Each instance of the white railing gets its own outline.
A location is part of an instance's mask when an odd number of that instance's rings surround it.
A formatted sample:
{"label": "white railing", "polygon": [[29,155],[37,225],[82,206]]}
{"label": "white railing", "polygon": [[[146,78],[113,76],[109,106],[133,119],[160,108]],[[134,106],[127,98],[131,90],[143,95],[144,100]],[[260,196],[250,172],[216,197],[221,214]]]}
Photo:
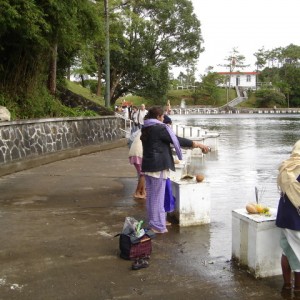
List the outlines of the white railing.
{"label": "white railing", "polygon": [[196,141],[198,141],[208,146],[213,150],[211,151],[217,151],[218,149],[218,141],[220,134],[217,132],[210,132],[206,130],[199,127],[190,126],[179,124],[173,124],[172,126],[173,130],[177,136],[190,139]]}
{"label": "white railing", "polygon": [[124,128],[120,128],[121,131],[125,133],[125,137],[128,138],[129,138],[132,130],[132,125],[133,121],[123,116],[123,115],[116,112],[115,111],[115,116],[124,120]]}

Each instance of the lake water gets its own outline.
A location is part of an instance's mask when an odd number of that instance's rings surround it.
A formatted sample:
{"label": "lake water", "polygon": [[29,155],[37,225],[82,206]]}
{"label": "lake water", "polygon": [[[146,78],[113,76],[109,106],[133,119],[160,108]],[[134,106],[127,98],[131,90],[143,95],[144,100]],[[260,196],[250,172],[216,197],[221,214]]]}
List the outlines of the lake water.
{"label": "lake water", "polygon": [[231,257],[231,216],[232,210],[245,207],[248,202],[255,202],[255,186],[259,192],[259,202],[270,207],[277,207],[279,196],[276,182],[279,164],[285,159],[289,157],[292,147],[296,141],[300,139],[300,115],[240,114],[225,115],[171,115],[173,123],[200,127],[220,134],[218,147],[218,151],[209,153],[204,159],[193,159],[191,167],[194,174],[199,173],[204,174],[210,184],[211,196],[210,255]]}

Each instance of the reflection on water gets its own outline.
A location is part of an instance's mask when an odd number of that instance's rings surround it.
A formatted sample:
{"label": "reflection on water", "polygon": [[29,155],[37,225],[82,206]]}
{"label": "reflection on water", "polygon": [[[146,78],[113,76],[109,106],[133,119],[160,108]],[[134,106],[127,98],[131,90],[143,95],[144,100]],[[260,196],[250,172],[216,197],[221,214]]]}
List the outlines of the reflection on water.
{"label": "reflection on water", "polygon": [[299,123],[300,115],[246,115],[196,115],[190,116],[172,115],[173,124],[179,123],[192,126],[196,126],[220,133],[218,151],[209,153],[203,160],[198,158],[192,160],[192,172],[204,174],[211,187],[211,202],[212,206],[210,230],[211,237],[210,250],[210,256],[220,256],[231,257],[231,214],[232,210],[245,207],[248,202],[255,202],[255,186],[259,191],[260,202],[271,207],[277,207],[279,196],[276,183],[277,169],[280,162],[288,157],[294,143],[300,139]]}

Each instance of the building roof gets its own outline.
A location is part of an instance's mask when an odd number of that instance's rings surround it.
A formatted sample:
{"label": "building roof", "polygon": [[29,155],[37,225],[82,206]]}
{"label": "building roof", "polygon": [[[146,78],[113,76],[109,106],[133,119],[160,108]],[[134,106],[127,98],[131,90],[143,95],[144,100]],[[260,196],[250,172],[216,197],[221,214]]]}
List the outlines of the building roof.
{"label": "building roof", "polygon": [[217,72],[218,74],[223,75],[256,75],[259,73],[257,72],[247,72],[238,71],[234,72]]}

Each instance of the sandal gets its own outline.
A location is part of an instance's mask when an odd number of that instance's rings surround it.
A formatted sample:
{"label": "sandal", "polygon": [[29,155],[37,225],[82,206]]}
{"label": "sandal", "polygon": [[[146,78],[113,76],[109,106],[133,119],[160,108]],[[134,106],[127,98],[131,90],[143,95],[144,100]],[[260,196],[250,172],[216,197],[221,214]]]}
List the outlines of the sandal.
{"label": "sandal", "polygon": [[142,258],[138,258],[140,259],[136,259],[132,265],[132,270],[140,270],[140,269],[149,267],[149,262],[146,260]]}
{"label": "sandal", "polygon": [[167,233],[168,231],[166,228],[165,231],[162,232],[152,228],[149,229],[155,233],[160,234]]}
{"label": "sandal", "polygon": [[135,194],[132,196],[136,199],[144,199],[147,197],[144,195],[139,194]]}

